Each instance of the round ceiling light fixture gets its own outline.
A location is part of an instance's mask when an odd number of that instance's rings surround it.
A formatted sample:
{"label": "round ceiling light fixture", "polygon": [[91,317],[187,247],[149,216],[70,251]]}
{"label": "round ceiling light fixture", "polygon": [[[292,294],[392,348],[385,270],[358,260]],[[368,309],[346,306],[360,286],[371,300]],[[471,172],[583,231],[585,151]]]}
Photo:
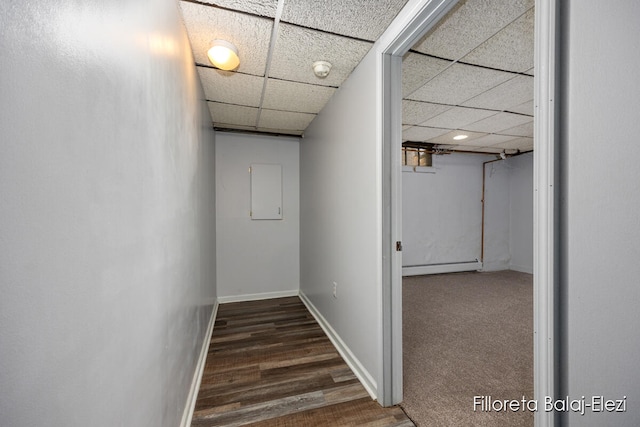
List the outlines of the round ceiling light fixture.
{"label": "round ceiling light fixture", "polygon": [[239,66],[240,61],[237,48],[231,43],[224,40],[214,40],[212,43],[212,47],[208,50],[207,54],[211,63],[216,67],[222,70],[228,71],[233,70]]}
{"label": "round ceiling light fixture", "polygon": [[460,134],[453,137],[454,140],[463,140],[469,137],[467,136],[469,135],[464,134]]}
{"label": "round ceiling light fixture", "polygon": [[326,61],[317,61],[313,63],[312,67],[315,74],[318,78],[326,78],[328,75],[332,67],[332,64]]}

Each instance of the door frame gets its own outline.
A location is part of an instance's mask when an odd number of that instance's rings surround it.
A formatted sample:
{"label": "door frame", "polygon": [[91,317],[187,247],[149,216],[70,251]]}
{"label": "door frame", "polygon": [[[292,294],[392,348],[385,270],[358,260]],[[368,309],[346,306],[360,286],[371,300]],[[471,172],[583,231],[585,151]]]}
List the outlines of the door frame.
{"label": "door frame", "polygon": [[402,336],[402,254],[401,250],[402,232],[402,172],[400,157],[402,138],[402,58],[415,43],[430,29],[456,4],[459,0],[422,0],[406,5],[414,11],[398,31],[381,50],[382,84],[382,249],[382,389],[378,399],[383,406],[390,406],[400,403],[403,397]]}
{"label": "door frame", "polygon": [[[558,53],[558,26],[556,18],[557,0],[535,0],[534,100],[534,286],[534,399],[542,403],[546,397],[556,398],[558,386],[557,368],[558,354],[557,288],[558,258],[556,229],[558,223],[556,203],[559,174],[556,170],[557,147],[555,143],[556,125],[555,105],[556,83],[556,60]],[[402,257],[395,244],[402,239],[402,174],[400,163],[402,116],[402,56],[456,4],[458,0],[420,0],[406,5],[416,11],[385,47],[381,48],[382,86],[382,272],[383,277],[382,290],[382,389],[379,398],[384,407],[402,402]],[[553,427],[556,421],[553,412],[538,411],[535,415],[535,427]]]}

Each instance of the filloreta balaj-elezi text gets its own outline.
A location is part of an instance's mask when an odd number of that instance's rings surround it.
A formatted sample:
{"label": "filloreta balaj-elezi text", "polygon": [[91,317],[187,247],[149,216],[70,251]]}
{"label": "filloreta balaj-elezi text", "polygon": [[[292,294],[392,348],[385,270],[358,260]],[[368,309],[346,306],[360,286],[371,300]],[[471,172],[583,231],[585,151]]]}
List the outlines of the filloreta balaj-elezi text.
{"label": "filloreta balaj-elezi text", "polygon": [[492,396],[484,395],[473,397],[473,408],[474,412],[510,412],[527,411],[534,412],[541,410],[548,412],[554,411],[559,412],[573,412],[583,415],[587,412],[626,412],[627,395],[619,399],[609,399],[602,396],[592,396],[588,398],[582,396],[577,399],[572,399],[568,396],[563,399],[554,399],[548,396],[544,400],[541,406],[536,399],[528,399],[524,396],[520,399],[494,399]]}

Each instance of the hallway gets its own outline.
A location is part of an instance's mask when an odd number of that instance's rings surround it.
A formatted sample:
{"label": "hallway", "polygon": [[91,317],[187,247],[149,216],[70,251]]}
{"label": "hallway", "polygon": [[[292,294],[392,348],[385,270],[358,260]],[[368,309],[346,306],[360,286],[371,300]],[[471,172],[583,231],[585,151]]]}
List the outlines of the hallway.
{"label": "hallway", "polygon": [[211,340],[208,356],[191,426],[238,426],[242,425],[263,426],[385,426],[407,427],[414,426],[399,407],[383,408],[373,401],[298,297],[224,304],[220,306]]}

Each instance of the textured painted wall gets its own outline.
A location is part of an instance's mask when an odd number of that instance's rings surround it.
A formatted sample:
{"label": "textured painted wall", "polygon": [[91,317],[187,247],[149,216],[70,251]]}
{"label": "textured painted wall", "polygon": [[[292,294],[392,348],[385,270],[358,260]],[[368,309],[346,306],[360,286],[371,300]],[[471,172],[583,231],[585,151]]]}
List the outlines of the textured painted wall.
{"label": "textured painted wall", "polygon": [[489,163],[485,166],[485,225],[483,270],[490,271],[504,270],[509,268],[511,255],[510,244],[510,192],[511,166],[508,160]]}
{"label": "textured painted wall", "polygon": [[175,426],[180,423],[195,365],[215,299],[214,136],[176,4],[173,0],[116,2],[56,0],[3,2],[0,6],[1,49],[0,78],[0,314],[0,426]]}
{"label": "textured painted wall", "polygon": [[640,126],[638,115],[640,108],[640,81],[637,75],[637,67],[640,63],[637,42],[640,38],[640,3],[633,1],[617,1],[604,3],[596,1],[570,1],[564,17],[563,27],[566,43],[562,52],[564,98],[559,116],[563,139],[563,157],[561,168],[564,174],[563,191],[563,288],[564,340],[563,393],[574,399],[602,396],[606,399],[616,400],[626,398],[626,412],[588,412],[583,416],[577,413],[567,413],[570,426],[635,426],[640,425],[640,335],[637,328],[640,323],[640,264],[637,259],[640,252],[640,193],[637,186],[640,181],[640,146],[637,142]]}
{"label": "textured painted wall", "polygon": [[494,158],[489,156],[458,154],[433,157],[433,173],[402,172],[403,184],[402,200],[403,204],[403,266],[412,266],[473,261],[481,258],[482,174],[482,162]]}
{"label": "textured painted wall", "polygon": [[[403,172],[403,266],[462,262],[480,259],[481,248],[482,198],[482,165],[484,161],[495,160],[495,156],[456,154],[445,156],[434,156],[434,173]],[[488,163],[485,168],[485,204],[484,271],[501,270],[510,268],[531,273],[533,266],[533,174],[533,159],[531,153],[501,161]]]}
{"label": "textured painted wall", "polygon": [[[217,242],[217,285],[219,298],[231,297],[250,298],[276,296],[281,292],[298,293],[300,278],[299,247],[300,237],[299,190],[299,138],[262,136],[225,133],[216,133],[216,152]],[[283,204],[283,220],[252,220],[249,214],[251,203],[250,176],[248,170],[251,163],[282,164]]]}
{"label": "textured painted wall", "polygon": [[508,159],[509,168],[509,190],[510,252],[511,256],[509,265],[510,269],[533,274],[533,152]]}
{"label": "textured painted wall", "polygon": [[[374,380],[379,382],[381,366],[381,247],[381,179],[379,175],[380,149],[377,143],[377,65],[375,55],[370,52],[312,123],[300,144],[300,206],[301,211],[300,258],[301,277],[299,290],[307,296],[359,360]],[[332,296],[334,280],[338,285],[338,299]]]}

